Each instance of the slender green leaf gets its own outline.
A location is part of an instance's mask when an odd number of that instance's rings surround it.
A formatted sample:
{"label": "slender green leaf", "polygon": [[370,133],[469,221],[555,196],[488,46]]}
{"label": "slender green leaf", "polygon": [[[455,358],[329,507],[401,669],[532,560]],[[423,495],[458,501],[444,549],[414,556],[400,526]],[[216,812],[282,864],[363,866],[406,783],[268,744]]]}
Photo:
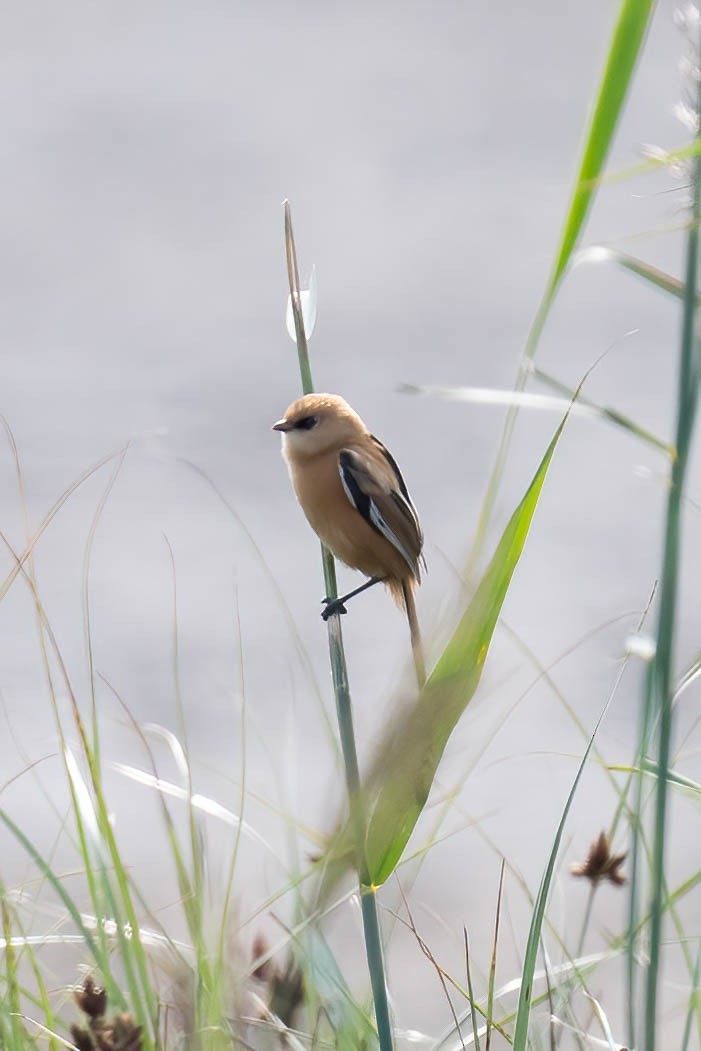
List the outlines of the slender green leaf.
{"label": "slender green leaf", "polygon": [[522,973],[513,1045],[514,1051],[526,1051],[528,1040],[528,1030],[533,992],[533,985],[536,962],[541,941],[542,929],[549,892],[565,824],[584,769],[594,744],[597,733],[614,697],[625,667],[623,665],[595,726],[580,763],[560,818],[546,867],[541,882],[532,915]]}
{"label": "slender green leaf", "polygon": [[592,245],[578,253],[575,260],[575,264],[614,262],[635,275],[640,277],[658,289],[681,299],[685,294],[686,284],[679,279],[635,257],[606,245]]}
{"label": "slender green leaf", "polygon": [[622,0],[619,13],[585,141],[584,150],[554,264],[545,295],[546,302],[551,300],[568,264],[594,196],[613,137],[640,52],[654,5],[654,0]]}
{"label": "slender green leaf", "polygon": [[358,1051],[377,1047],[377,1032],[370,1018],[356,1003],[331,950],[316,925],[308,925],[300,938],[300,964],[307,977],[309,986],[320,999],[320,1004],[334,1033],[334,1046],[342,1051]]}
{"label": "slender green leaf", "polygon": [[694,140],[693,142],[673,150],[655,150],[653,154],[638,164],[615,172],[610,172],[600,178],[599,183],[605,185],[627,181],[633,178],[648,174],[663,168],[679,168],[701,153],[701,140]]}
{"label": "slender green leaf", "polygon": [[0,904],[0,911],[2,919],[2,927],[5,944],[4,956],[5,960],[5,984],[4,1005],[8,1010],[9,1025],[11,1041],[10,1047],[19,1051],[24,1046],[23,1031],[19,1017],[21,1008],[20,999],[18,969],[18,964],[12,940],[12,932],[9,911],[4,896]]}
{"label": "slender green leaf", "polygon": [[681,1047],[681,1051],[688,1051],[694,1014],[698,1014],[701,997],[701,990],[699,986],[699,980],[701,976],[701,946],[697,952],[696,960],[694,970],[692,977],[692,983]]}
{"label": "slender green leaf", "polygon": [[525,495],[508,524],[478,589],[399,732],[393,727],[392,739],[385,745],[375,766],[378,771],[379,788],[375,792],[366,840],[366,857],[369,876],[375,886],[384,882],[397,864],[423,808],[449,737],[476,690],[497,620],[513,574],[521,554],[549,466],[565,422],[566,416],[557,430]]}
{"label": "slender green leaf", "polygon": [[[471,973],[470,962],[468,933],[466,927],[463,927],[465,950],[465,959],[467,983],[474,1044],[476,1051],[481,1051],[476,1005],[474,996]],[[456,1028],[459,1034],[459,1022]]]}
{"label": "slender green leaf", "polygon": [[[103,961],[102,956],[95,941],[86,926],[75,904],[63,886],[61,881],[28,838],[9,816],[6,812],[0,810],[0,819],[8,828],[22,845],[59,897],[85,941],[85,945],[91,953],[97,964],[101,966]],[[107,991],[112,992],[112,988]]]}
{"label": "slender green leaf", "polygon": [[[584,144],[584,149],[549,278],[528,335],[515,386],[517,392],[524,389],[537,348],[559,286],[576,247],[587,215],[597,191],[599,181],[641,49],[654,5],[654,0],[622,0]],[[479,517],[468,568],[474,570],[484,545],[493,508],[507,457],[518,409],[513,405],[507,414],[498,450]]]}
{"label": "slender green leaf", "polygon": [[[665,894],[665,846],[667,838],[668,780],[672,746],[674,706],[673,659],[678,616],[677,605],[680,575],[680,553],[682,538],[682,508],[698,401],[699,383],[697,314],[699,261],[701,257],[698,225],[701,218],[701,161],[697,157],[693,167],[691,220],[686,241],[686,263],[682,318],[682,330],[677,395],[675,456],[668,490],[660,590],[660,602],[655,655],[649,667],[645,704],[652,732],[651,741],[656,747],[658,773],[654,790],[654,831],[652,854],[649,960],[646,976],[644,1046],[647,1051],[654,1051],[657,1046],[657,1012],[663,939],[663,922]],[[697,87],[696,112],[701,112],[701,84]]]}
{"label": "slender green leaf", "polygon": [[[701,796],[701,784],[669,768],[667,772],[667,779],[668,783],[683,789],[693,797]],[[608,770],[638,775],[647,774],[656,778],[658,774],[657,764],[648,760],[644,760],[641,766],[632,766],[623,764],[609,765]]]}
{"label": "slender green leaf", "polygon": [[500,873],[492,954],[490,966],[488,985],[487,1014],[486,1051],[490,1051],[493,1014],[494,1006],[494,996],[499,929],[505,868],[505,859],[502,858]]}

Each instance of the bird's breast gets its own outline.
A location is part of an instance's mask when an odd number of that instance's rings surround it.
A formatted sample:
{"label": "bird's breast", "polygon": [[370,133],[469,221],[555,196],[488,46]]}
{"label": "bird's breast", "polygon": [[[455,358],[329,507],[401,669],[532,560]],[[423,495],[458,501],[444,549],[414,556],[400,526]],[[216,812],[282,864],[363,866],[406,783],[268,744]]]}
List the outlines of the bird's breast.
{"label": "bird's breast", "polygon": [[394,546],[366,521],[348,498],[341,481],[337,453],[330,453],[299,463],[288,457],[291,479],[299,502],[309,523],[327,548],[344,563],[372,577],[402,579],[410,574],[409,567]]}

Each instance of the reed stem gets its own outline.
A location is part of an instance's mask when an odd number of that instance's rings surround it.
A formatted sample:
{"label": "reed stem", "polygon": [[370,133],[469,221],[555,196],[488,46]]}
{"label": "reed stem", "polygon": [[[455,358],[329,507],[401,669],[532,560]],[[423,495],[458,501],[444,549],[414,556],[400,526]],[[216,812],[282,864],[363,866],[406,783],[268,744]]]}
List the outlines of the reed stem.
{"label": "reed stem", "polygon": [[[381,935],[375,888],[370,883],[365,855],[366,816],[361,790],[359,769],[353,724],[351,697],[339,612],[328,617],[327,625],[330,661],[356,857],[366,951],[375,1009],[380,1051],[394,1051]],[[285,239],[289,284],[303,393],[312,393],[314,388],[302,311],[299,275],[289,202],[285,202]],[[322,544],[322,560],[326,597],[331,601],[338,597],[334,557]]]}
{"label": "reed stem", "polygon": [[[677,609],[682,499],[696,412],[699,374],[695,328],[699,250],[699,220],[701,201],[701,160],[697,156],[692,163],[692,202],[686,249],[686,267],[680,363],[678,381],[676,439],[667,504],[656,652],[649,671],[646,703],[648,707],[648,723],[655,737],[657,748],[657,777],[655,785],[650,918],[650,956],[646,982],[644,1051],[655,1051],[662,923],[665,904],[664,867],[668,806],[668,778],[671,750],[673,718],[673,662]],[[697,113],[701,112],[701,83],[698,88]]]}

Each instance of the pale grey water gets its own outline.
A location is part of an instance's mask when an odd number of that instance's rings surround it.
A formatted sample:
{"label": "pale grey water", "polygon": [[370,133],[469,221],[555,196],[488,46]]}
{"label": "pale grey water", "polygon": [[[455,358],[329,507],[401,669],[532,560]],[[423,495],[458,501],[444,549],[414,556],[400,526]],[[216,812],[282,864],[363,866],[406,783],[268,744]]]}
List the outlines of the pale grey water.
{"label": "pale grey water", "polygon": [[[95,539],[90,579],[95,663],[141,723],[158,722],[179,733],[173,678],[172,576],[166,534],[177,566],[181,683],[197,788],[238,809],[241,676],[237,621],[240,613],[248,726],[247,819],[285,853],[286,825],[260,798],[323,832],[342,794],[315,698],[268,572],[286,599],[330,712],[318,549],[294,503],[271,424],[299,390],[294,349],[284,330],[285,278],[281,201],[291,198],[303,273],[317,264],[320,303],[312,350],[317,387],[343,393],[399,458],[424,522],[430,571],[419,600],[426,626],[454,601],[502,425],[503,411],[397,394],[401,382],[509,387],[545,279],[568,196],[588,101],[603,59],[616,5],[531,4],[145,3],[135,7],[73,4],[5,6],[1,64],[0,293],[3,352],[2,410],[17,439],[33,525],[87,466],[132,441]],[[559,451],[505,610],[505,621],[547,665],[594,628],[613,621],[556,667],[554,679],[589,728],[614,681],[625,640],[659,570],[664,458],[632,437],[597,422],[572,420]],[[535,889],[583,741],[545,684],[533,690],[487,745],[534,672],[503,629],[498,633],[478,699],[452,742],[440,781],[448,789],[480,755],[447,828],[484,816],[484,830]],[[544,336],[538,363],[572,386],[606,346],[616,345],[586,384],[588,394],[669,438],[680,318],[677,304],[610,267],[582,267],[569,277]],[[470,925],[478,968],[486,969],[499,857],[470,829],[434,848],[420,873],[411,900],[422,933],[446,968],[462,974],[462,924]],[[29,594],[19,579],[1,605],[1,690],[9,727],[2,745],[2,783],[57,746]],[[87,707],[88,687],[82,605],[82,568],[87,536],[110,470],[104,468],[69,499],[36,548],[41,596],[77,692]],[[605,240],[679,275],[683,194],[665,173],[606,187],[588,225],[586,242]],[[682,41],[667,2],[659,10],[610,161],[614,171],[637,162],[641,143],[680,146],[688,137],[671,112],[680,94]],[[369,593],[345,624],[361,754],[368,755],[409,647],[403,620],[381,593]],[[156,908],[177,896],[163,853],[155,800],[114,773],[108,782],[120,839]],[[450,1021],[440,988],[411,937],[398,931],[388,958],[400,1024],[436,1034]],[[491,532],[490,547],[525,488],[558,417],[522,413]],[[50,759],[4,791],[3,802],[46,850],[58,827],[36,787],[39,778],[62,807],[67,796],[58,760]],[[602,775],[591,769],[572,813],[564,858],[573,860],[611,816],[613,801]],[[602,751],[612,763],[630,760],[641,687],[640,668],[628,672],[601,736]],[[698,513],[687,515],[678,665],[687,664],[698,648]],[[279,868],[249,844],[241,868],[242,915],[252,913],[282,882]],[[105,761],[146,763],[119,707],[100,683]],[[695,869],[697,837],[688,835],[689,806],[678,804],[673,820],[672,886]],[[512,976],[526,935],[523,897],[513,877],[506,890],[515,929],[504,934],[502,981]],[[24,538],[10,450],[0,459],[4,533],[18,551]],[[585,892],[562,878],[552,912],[574,940]],[[341,914],[333,938],[357,983],[363,979],[359,929]],[[3,832],[3,880],[16,887],[33,873]],[[597,932],[619,929],[624,896],[603,892]],[[204,470],[255,538],[263,561],[205,480],[182,461]],[[699,904],[687,901],[682,909],[690,935],[698,935]],[[688,729],[698,700],[692,688],[679,714]],[[665,988],[665,1011],[684,1003],[683,988]],[[698,779],[693,737],[680,768]],[[212,825],[213,856],[224,855],[222,830]],[[58,856],[68,869],[75,857],[64,842]],[[695,464],[689,493],[701,490]],[[176,775],[161,749],[164,776]]]}

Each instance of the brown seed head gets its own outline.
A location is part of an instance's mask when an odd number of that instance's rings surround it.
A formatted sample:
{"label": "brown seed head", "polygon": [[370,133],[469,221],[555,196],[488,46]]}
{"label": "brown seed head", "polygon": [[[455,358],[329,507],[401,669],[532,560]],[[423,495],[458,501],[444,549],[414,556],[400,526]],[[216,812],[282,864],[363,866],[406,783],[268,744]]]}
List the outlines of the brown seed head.
{"label": "brown seed head", "polygon": [[104,989],[96,986],[91,976],[87,976],[84,981],[82,988],[74,994],[77,1005],[90,1019],[95,1019],[104,1015],[107,1005],[107,995]]}
{"label": "brown seed head", "polygon": [[114,1048],[118,1051],[141,1051],[142,1045],[142,1027],[135,1024],[131,1015],[125,1013],[114,1017]]}
{"label": "brown seed head", "polygon": [[80,1051],[94,1051],[94,1044],[91,1035],[87,1030],[75,1025],[70,1025],[71,1038],[74,1045]]}
{"label": "brown seed head", "polygon": [[591,844],[588,854],[584,861],[571,865],[571,872],[574,876],[587,878],[593,885],[604,879],[616,886],[621,886],[625,884],[626,880],[620,869],[627,855],[625,852],[617,856],[611,853],[608,837],[603,830],[597,839]]}
{"label": "brown seed head", "polygon": [[109,1023],[99,1025],[95,1030],[95,1034],[98,1051],[141,1051],[142,1045],[142,1028],[134,1023],[132,1016],[127,1013],[115,1015]]}

